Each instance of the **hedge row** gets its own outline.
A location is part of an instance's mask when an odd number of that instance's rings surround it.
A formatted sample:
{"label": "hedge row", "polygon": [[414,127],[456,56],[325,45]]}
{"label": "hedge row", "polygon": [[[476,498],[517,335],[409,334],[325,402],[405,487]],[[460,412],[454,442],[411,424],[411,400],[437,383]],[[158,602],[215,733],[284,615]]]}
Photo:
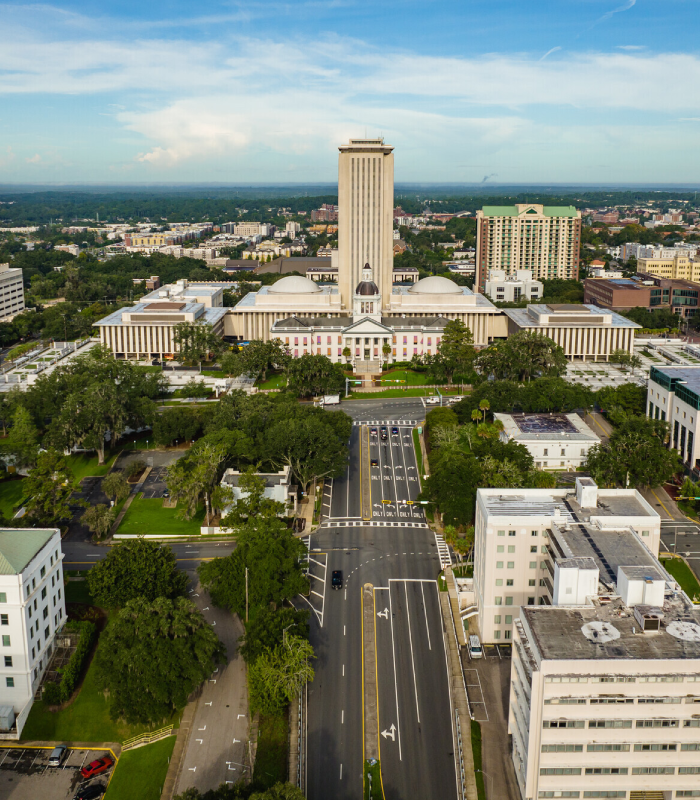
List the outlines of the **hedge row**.
{"label": "hedge row", "polygon": [[57,705],[68,700],[75,690],[86,660],[89,655],[95,637],[96,629],[95,625],[88,621],[78,622],[72,621],[67,624],[68,629],[77,629],[81,631],[77,646],[68,663],[60,671],[62,676],[60,683],[47,682],[44,686],[42,700],[49,705]]}

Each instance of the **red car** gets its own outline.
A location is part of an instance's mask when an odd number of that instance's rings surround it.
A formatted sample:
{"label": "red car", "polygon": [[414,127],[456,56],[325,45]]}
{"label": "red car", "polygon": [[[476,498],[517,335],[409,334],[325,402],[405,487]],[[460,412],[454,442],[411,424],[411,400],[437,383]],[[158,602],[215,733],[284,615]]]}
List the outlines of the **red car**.
{"label": "red car", "polygon": [[114,764],[113,759],[109,756],[105,756],[91,762],[80,770],[82,778],[87,779],[103,772],[110,768]]}

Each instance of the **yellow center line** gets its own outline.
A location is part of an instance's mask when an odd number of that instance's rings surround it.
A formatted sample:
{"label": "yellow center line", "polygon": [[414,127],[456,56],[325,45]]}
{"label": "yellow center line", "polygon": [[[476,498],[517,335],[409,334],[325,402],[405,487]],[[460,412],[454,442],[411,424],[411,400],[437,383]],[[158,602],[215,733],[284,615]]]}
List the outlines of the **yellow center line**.
{"label": "yellow center line", "polygon": [[650,490],[654,496],[658,501],[669,517],[672,521],[674,519],[666,507],[663,502],[658,496],[654,490],[650,488]]}
{"label": "yellow center line", "polygon": [[590,414],[587,415],[591,417],[591,418],[595,423],[599,427],[606,437],[609,437],[610,435],[602,426],[598,421],[593,414],[588,413]]}

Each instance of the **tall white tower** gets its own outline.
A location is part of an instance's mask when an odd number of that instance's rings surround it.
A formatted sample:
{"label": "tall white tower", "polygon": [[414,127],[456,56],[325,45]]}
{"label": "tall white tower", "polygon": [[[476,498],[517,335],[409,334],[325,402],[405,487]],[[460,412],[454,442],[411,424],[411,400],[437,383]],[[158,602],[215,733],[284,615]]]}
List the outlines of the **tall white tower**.
{"label": "tall white tower", "polygon": [[354,289],[361,282],[364,265],[369,264],[379,288],[383,307],[389,307],[392,292],[394,178],[393,147],[385,144],[382,138],[372,139],[351,139],[348,145],[340,146],[338,187],[339,285],[342,301],[347,309],[352,308]]}

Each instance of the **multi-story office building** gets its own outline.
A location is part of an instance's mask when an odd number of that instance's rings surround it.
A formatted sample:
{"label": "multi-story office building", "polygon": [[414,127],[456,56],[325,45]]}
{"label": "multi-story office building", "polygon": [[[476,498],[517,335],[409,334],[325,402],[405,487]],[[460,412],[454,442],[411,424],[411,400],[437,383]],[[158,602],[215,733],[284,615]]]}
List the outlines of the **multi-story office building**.
{"label": "multi-story office building", "polygon": [[532,270],[517,270],[514,274],[510,274],[503,270],[490,270],[485,285],[484,293],[493,300],[503,302],[517,302],[523,299],[528,300],[535,300],[541,298],[543,293],[543,284],[539,281],[533,279]]}
{"label": "multi-story office building", "polygon": [[[513,620],[517,617],[519,607],[557,604],[559,582],[552,554],[556,538],[558,551],[575,560],[591,558],[616,563],[616,548],[621,548],[624,542],[635,542],[625,554],[622,565],[645,563],[644,559],[659,552],[660,516],[635,489],[598,489],[590,478],[577,478],[575,491],[568,489],[478,489],[475,528],[474,587],[478,609],[478,628],[485,643],[508,642],[512,636]],[[604,582],[615,581],[605,569],[601,575]],[[598,588],[598,581],[590,584],[590,595]]]}
{"label": "multi-story office building", "polygon": [[584,302],[619,311],[624,311],[636,307],[642,307],[650,310],[667,309],[684,318],[688,318],[696,314],[700,297],[700,284],[684,280],[662,278],[656,275],[640,273],[632,279],[613,279],[587,278],[584,282]]}
{"label": "multi-story office building", "polygon": [[526,447],[535,461],[536,467],[542,469],[575,470],[583,465],[591,447],[600,443],[600,439],[583,420],[578,414],[516,414],[494,413],[493,417],[503,423],[503,428],[500,437],[503,442],[513,441]]}
{"label": "multi-story office building", "polygon": [[0,738],[18,738],[31,708],[36,690],[47,667],[54,647],[56,634],[65,623],[65,601],[63,589],[62,556],[59,529],[6,529],[0,531],[0,626],[1,644],[0,707],[12,707],[12,719],[7,729],[0,731]]}
{"label": "multi-story office building", "polygon": [[570,304],[539,304],[531,303],[525,308],[507,308],[502,311],[508,318],[508,335],[525,330],[549,337],[562,347],[567,357],[572,360],[593,361],[607,361],[614,350],[622,349],[632,354],[634,343],[634,330],[642,327],[611,310],[598,308],[594,305]]}
{"label": "multi-story office building", "polygon": [[518,270],[530,270],[537,280],[556,278],[578,279],[579,255],[581,236],[581,213],[574,207],[550,207],[533,204],[518,204],[513,206],[487,206],[477,212],[477,290],[484,292],[488,270],[499,269],[511,275]]}
{"label": "multi-story office building", "polygon": [[394,158],[392,146],[384,144],[383,139],[351,139],[349,144],[340,146],[338,182],[338,245],[340,266],[339,289],[348,309],[355,289],[362,280],[364,265],[369,263],[378,286],[382,308],[389,308],[392,296],[393,245]]}
{"label": "multi-story office building", "polygon": [[25,309],[23,279],[23,273],[21,268],[10,268],[9,263],[0,264],[0,321],[11,318]]}
{"label": "multi-story office building", "polygon": [[242,237],[253,237],[258,236],[265,237],[272,236],[276,226],[267,223],[251,222],[245,222],[241,223],[234,223],[232,232],[237,236]]}
{"label": "multi-story office building", "polygon": [[668,279],[682,279],[695,282],[700,280],[700,260],[696,259],[695,255],[686,250],[679,250],[666,253],[655,254],[651,257],[641,257],[636,261],[639,272],[646,273]]}
{"label": "multi-story office building", "polygon": [[651,366],[647,391],[647,415],[651,418],[664,420],[668,423],[670,435],[670,446],[677,450],[683,462],[691,469],[700,470],[700,367],[685,366],[673,367],[659,367]]}

